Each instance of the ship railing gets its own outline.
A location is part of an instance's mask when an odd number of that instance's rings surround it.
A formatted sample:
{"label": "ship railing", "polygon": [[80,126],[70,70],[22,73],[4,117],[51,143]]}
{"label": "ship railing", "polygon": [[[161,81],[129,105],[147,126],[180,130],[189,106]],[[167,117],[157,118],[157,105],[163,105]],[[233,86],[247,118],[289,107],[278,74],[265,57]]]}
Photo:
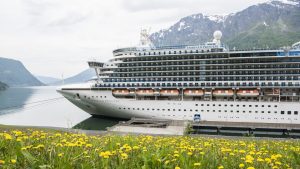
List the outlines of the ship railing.
{"label": "ship railing", "polygon": [[88,62],[89,67],[94,68],[103,67],[104,65],[104,63],[103,62],[89,61]]}
{"label": "ship railing", "polygon": [[300,87],[300,84],[298,83],[287,83],[281,84],[277,83],[273,84],[268,83],[256,84],[198,84],[190,84],[186,83],[182,84],[181,83],[171,84],[150,84],[146,82],[145,83],[131,84],[129,83],[125,84],[107,83],[99,84],[95,84],[95,87],[100,87],[107,88],[105,87],[112,88],[119,88],[134,87],[132,88],[138,87],[147,88],[152,87],[159,88],[163,87],[164,88],[183,88],[181,87],[188,88],[208,88],[206,87],[213,88],[240,88],[238,87],[245,88],[251,88],[255,87],[259,88],[278,87]]}

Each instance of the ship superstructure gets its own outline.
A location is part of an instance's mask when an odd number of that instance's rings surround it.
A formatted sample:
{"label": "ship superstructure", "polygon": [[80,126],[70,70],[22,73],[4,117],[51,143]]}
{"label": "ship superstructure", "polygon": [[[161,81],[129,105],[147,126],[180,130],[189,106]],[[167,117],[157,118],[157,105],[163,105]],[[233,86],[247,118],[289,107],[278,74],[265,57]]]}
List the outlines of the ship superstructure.
{"label": "ship superstructure", "polygon": [[85,84],[64,86],[59,90],[66,98],[79,107],[91,114],[125,118],[140,117],[147,118],[193,120],[195,116],[200,116],[201,120],[212,121],[252,122],[271,123],[300,123],[300,47],[299,42],[290,47],[279,49],[229,50],[221,43],[222,32],[216,31],[212,42],[194,46],[174,46],[154,47],[148,37],[146,32],[141,33],[141,46],[113,50],[113,58],[106,63],[90,61],[89,66],[95,69],[97,74],[97,80]]}

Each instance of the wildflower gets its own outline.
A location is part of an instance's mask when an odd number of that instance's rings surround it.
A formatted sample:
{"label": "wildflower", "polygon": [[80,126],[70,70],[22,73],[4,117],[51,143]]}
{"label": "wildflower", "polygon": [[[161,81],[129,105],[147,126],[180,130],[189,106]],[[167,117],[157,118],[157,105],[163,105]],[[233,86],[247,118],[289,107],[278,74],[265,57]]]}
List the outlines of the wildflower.
{"label": "wildflower", "polygon": [[190,156],[194,153],[191,152],[186,153]]}
{"label": "wildflower", "polygon": [[265,160],[267,163],[271,163],[271,159],[269,158],[265,158]]}
{"label": "wildflower", "polygon": [[247,151],[243,150],[239,150],[239,153],[245,153]]}
{"label": "wildflower", "polygon": [[217,168],[219,169],[224,169],[224,167],[222,165]]}
{"label": "wildflower", "polygon": [[0,165],[5,164],[5,161],[4,160],[0,160]]}
{"label": "wildflower", "polygon": [[249,167],[246,169],[256,169],[253,167]]}
{"label": "wildflower", "polygon": [[62,157],[64,153],[60,153],[59,152],[58,157]]}
{"label": "wildflower", "polygon": [[121,156],[122,159],[124,160],[128,158],[128,155],[126,153],[122,153]]}
{"label": "wildflower", "polygon": [[12,140],[12,136],[6,133],[4,133],[5,140]]}
{"label": "wildflower", "polygon": [[277,165],[281,165],[282,163],[278,161],[276,161],[275,164]]}
{"label": "wildflower", "polygon": [[194,166],[200,166],[202,164],[200,163],[194,163]]}
{"label": "wildflower", "polygon": [[240,165],[239,163],[239,168],[244,168],[245,166],[245,165],[241,163]]}
{"label": "wildflower", "polygon": [[180,169],[180,167],[176,166],[175,169]]}
{"label": "wildflower", "polygon": [[10,160],[12,164],[15,164],[16,163],[16,159],[12,159]]}
{"label": "wildflower", "polygon": [[87,148],[92,147],[92,144],[86,144],[86,146]]}

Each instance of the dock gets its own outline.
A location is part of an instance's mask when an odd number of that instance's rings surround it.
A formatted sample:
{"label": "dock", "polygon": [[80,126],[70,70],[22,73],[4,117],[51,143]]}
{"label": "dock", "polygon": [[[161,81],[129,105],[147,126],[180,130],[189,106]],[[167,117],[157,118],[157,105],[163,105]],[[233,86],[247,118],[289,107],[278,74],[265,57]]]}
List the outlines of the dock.
{"label": "dock", "polygon": [[300,136],[300,125],[298,124],[291,124],[287,123],[283,124],[283,123],[279,124],[275,123],[258,123],[236,122],[229,122],[207,121],[201,121],[199,122],[195,122],[191,123],[190,128],[191,126],[191,130],[190,134],[201,134],[224,135],[233,135],[256,136],[279,137],[292,137],[299,138]]}
{"label": "dock", "polygon": [[259,137],[300,138],[300,124],[293,124],[261,123],[234,122],[205,121],[196,122],[184,120],[171,120],[153,119],[133,118],[128,121],[121,121],[117,124],[111,127],[107,128],[107,131],[120,134],[128,134],[126,133],[135,134],[164,135],[183,135],[187,134],[194,135],[213,135],[236,136],[250,136]]}
{"label": "dock", "polygon": [[139,134],[161,135],[184,135],[187,127],[189,123],[189,121],[177,120],[170,120],[152,119],[132,118],[131,120],[127,121],[122,121],[120,122],[116,125],[108,128],[107,130],[110,132],[124,133]]}

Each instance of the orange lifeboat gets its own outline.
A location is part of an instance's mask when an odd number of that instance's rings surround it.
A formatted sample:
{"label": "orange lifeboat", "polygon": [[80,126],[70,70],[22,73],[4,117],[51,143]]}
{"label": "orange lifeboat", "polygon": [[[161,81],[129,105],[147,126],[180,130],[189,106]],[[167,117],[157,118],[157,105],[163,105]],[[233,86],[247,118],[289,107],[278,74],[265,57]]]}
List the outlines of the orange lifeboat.
{"label": "orange lifeboat", "polygon": [[234,93],[232,89],[218,89],[213,91],[213,96],[220,97],[230,97],[234,95]]}
{"label": "orange lifeboat", "polygon": [[237,91],[237,96],[242,97],[254,97],[259,96],[259,91],[256,89],[241,89]]}
{"label": "orange lifeboat", "polygon": [[116,89],[112,91],[113,95],[116,96],[126,96],[130,95],[130,91],[126,89]]}
{"label": "orange lifeboat", "polygon": [[152,89],[139,89],[141,90],[137,90],[136,93],[138,96],[154,96],[154,90]]}
{"label": "orange lifeboat", "polygon": [[187,96],[203,96],[204,95],[203,90],[199,89],[188,89],[184,90],[184,95]]}
{"label": "orange lifeboat", "polygon": [[176,89],[164,89],[166,90],[161,90],[160,93],[161,96],[178,96],[179,95],[179,91]]}

